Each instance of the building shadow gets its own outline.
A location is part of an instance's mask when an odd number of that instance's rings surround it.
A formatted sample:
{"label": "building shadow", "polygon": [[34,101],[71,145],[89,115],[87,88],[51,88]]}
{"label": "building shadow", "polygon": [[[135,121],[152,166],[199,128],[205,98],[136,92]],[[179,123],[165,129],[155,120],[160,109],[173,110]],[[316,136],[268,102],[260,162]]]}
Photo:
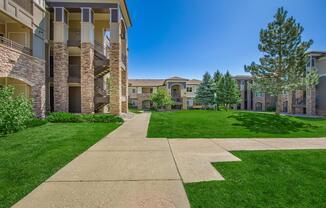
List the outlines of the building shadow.
{"label": "building shadow", "polygon": [[310,129],[317,127],[302,121],[296,121],[288,117],[280,115],[272,114],[261,113],[241,112],[236,112],[231,116],[228,117],[234,119],[239,122],[231,125],[235,126],[239,126],[244,127],[249,130],[258,133],[281,134],[287,134],[291,132],[296,132],[301,131],[310,132]]}

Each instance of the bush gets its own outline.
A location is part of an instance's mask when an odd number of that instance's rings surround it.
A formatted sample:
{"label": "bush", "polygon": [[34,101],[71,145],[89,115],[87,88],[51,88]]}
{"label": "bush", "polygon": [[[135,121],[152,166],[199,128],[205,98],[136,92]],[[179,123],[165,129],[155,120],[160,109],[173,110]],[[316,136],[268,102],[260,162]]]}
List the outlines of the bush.
{"label": "bush", "polygon": [[267,112],[275,112],[276,110],[276,106],[268,106],[266,109]]}
{"label": "bush", "polygon": [[79,123],[84,122],[103,123],[122,123],[123,121],[123,119],[117,116],[115,116],[108,114],[77,114],[58,112],[54,112],[56,113],[51,113],[47,118],[48,121],[54,123]]}
{"label": "bush", "polygon": [[28,122],[34,119],[34,113],[32,107],[31,101],[25,97],[21,95],[22,96],[14,96],[14,88],[10,86],[11,87],[5,87],[0,89],[0,134],[6,134],[16,132],[23,129],[27,127]]}
{"label": "bush", "polygon": [[41,126],[46,124],[47,123],[49,122],[45,119],[39,119],[35,118],[31,120],[32,121],[27,122],[27,126],[28,128]]}

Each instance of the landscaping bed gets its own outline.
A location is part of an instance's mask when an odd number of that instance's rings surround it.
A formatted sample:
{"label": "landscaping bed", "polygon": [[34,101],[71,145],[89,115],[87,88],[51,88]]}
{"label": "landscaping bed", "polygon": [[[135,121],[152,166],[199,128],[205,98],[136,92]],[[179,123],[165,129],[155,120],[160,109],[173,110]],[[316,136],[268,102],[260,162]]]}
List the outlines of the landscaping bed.
{"label": "landscaping bed", "polygon": [[294,150],[290,151],[264,151],[242,152],[236,152],[232,153],[243,161],[235,162],[214,163],[214,167],[223,175],[226,181],[216,181],[185,184],[185,188],[192,208],[216,208],[233,207],[231,208],[258,207],[266,208],[273,207],[283,208],[296,207],[325,207],[326,191],[326,150]]}
{"label": "landscaping bed", "polygon": [[320,118],[308,118],[277,115],[273,113],[262,113],[239,111],[221,111],[190,110],[186,111],[166,112],[153,112],[151,116],[147,137],[152,138],[298,138],[321,137],[326,137],[326,119]]}

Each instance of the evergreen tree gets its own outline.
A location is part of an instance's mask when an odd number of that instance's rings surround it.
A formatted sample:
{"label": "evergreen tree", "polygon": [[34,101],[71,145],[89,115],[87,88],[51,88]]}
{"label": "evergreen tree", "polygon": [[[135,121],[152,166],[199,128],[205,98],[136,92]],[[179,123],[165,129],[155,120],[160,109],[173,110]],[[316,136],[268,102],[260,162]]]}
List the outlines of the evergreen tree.
{"label": "evergreen tree", "polygon": [[223,76],[221,76],[215,88],[216,92],[215,91],[216,99],[215,97],[216,102],[219,106],[223,106],[224,108],[228,108],[230,105],[237,104],[241,102],[239,88],[237,82],[234,80],[229,72],[228,72]]}
{"label": "evergreen tree", "polygon": [[[245,70],[253,75],[253,89],[257,91],[265,92],[278,97],[276,113],[281,112],[282,102],[280,96],[285,92],[304,88],[307,83],[306,77],[306,67],[308,59],[306,53],[313,42],[312,40],[306,41],[301,40],[302,33],[304,29],[300,24],[296,23],[296,21],[293,17],[287,18],[288,12],[282,8],[278,8],[274,21],[268,24],[267,28],[260,31],[260,43],[258,47],[264,56],[260,58],[260,62],[258,65],[254,62],[249,66],[245,66]],[[309,76],[316,78],[316,72],[312,71]],[[316,84],[316,80],[309,84]]]}
{"label": "evergreen tree", "polygon": [[214,96],[213,81],[210,74],[207,72],[203,75],[203,79],[197,90],[195,100],[202,105],[206,110],[208,106],[214,104]]}
{"label": "evergreen tree", "polygon": [[238,104],[241,102],[240,93],[239,87],[236,81],[232,78],[231,74],[227,71],[227,72],[224,76],[225,87],[224,88],[225,100],[224,102],[227,107],[228,107],[231,105]]}

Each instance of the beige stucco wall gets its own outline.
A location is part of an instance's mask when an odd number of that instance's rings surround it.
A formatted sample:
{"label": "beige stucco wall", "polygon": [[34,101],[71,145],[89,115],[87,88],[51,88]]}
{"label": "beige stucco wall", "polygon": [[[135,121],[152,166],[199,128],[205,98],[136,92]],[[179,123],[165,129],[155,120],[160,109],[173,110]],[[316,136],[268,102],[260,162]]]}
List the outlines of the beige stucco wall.
{"label": "beige stucco wall", "polygon": [[318,73],[321,75],[326,75],[326,57],[319,59],[316,64],[317,70],[318,68]]}
{"label": "beige stucco wall", "polygon": [[[12,39],[16,42],[17,42],[25,46],[26,47],[30,48],[31,46],[31,30],[27,27],[19,23],[7,23],[7,34],[4,35],[10,39]],[[15,33],[20,34],[24,34],[24,40],[22,39],[14,39]]]}

